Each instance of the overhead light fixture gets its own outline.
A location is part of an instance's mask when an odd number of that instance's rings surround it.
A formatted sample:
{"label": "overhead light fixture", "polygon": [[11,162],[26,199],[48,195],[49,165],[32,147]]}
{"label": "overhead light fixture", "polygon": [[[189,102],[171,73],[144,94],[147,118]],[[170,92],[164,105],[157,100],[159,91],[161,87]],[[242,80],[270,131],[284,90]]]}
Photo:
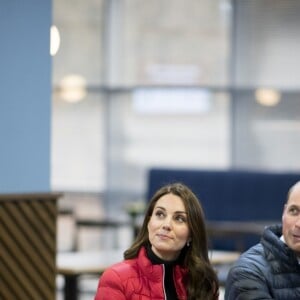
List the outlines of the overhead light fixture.
{"label": "overhead light fixture", "polygon": [[73,102],[78,102],[84,99],[87,93],[86,88],[86,81],[84,77],[80,75],[74,74],[73,74],[65,76],[61,81],[60,84],[60,96],[64,101],[75,103]]}
{"label": "overhead light fixture", "polygon": [[58,28],[54,25],[52,25],[50,29],[50,55],[53,56],[58,52],[60,45],[60,34]]}
{"label": "overhead light fixture", "polygon": [[258,103],[264,106],[275,106],[280,102],[281,98],[281,93],[278,91],[274,89],[264,88],[260,88],[255,91],[255,98]]}

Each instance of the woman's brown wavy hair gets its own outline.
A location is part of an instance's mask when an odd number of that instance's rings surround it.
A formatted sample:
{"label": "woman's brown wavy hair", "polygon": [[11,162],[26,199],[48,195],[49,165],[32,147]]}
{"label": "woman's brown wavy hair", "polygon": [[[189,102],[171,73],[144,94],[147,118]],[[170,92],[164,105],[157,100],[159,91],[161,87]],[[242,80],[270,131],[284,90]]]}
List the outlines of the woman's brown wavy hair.
{"label": "woman's brown wavy hair", "polygon": [[124,252],[124,259],[131,259],[137,257],[139,251],[142,246],[146,246],[149,242],[148,223],[152,215],[156,202],[163,196],[167,194],[171,194],[179,196],[183,201],[187,214],[187,221],[190,232],[191,242],[189,246],[185,246],[182,250],[184,255],[183,264],[188,270],[187,292],[189,300],[214,300],[218,299],[219,287],[217,276],[209,260],[208,253],[208,240],[203,209],[196,195],[185,185],[181,183],[171,183],[160,188],[154,195],[146,208],[144,220],[141,228],[135,240],[129,249]]}

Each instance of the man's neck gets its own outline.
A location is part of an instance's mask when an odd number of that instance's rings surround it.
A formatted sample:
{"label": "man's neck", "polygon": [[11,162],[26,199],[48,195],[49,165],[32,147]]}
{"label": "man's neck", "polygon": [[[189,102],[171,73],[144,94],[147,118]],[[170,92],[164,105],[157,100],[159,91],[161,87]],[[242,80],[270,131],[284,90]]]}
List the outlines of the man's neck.
{"label": "man's neck", "polygon": [[[287,245],[286,243],[283,235],[281,235],[280,239],[283,243]],[[299,265],[300,263],[300,256],[297,252],[296,254],[298,259]]]}

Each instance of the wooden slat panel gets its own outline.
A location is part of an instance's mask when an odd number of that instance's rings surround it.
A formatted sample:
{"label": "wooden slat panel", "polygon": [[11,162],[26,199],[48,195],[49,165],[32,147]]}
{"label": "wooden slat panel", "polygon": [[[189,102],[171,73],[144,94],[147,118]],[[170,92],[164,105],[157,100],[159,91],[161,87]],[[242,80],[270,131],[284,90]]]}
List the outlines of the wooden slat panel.
{"label": "wooden slat panel", "polygon": [[0,256],[1,254],[0,269],[6,272],[0,272],[0,299],[11,299],[54,300],[56,292],[55,284],[56,272],[56,230],[57,200],[60,195],[56,194],[27,194],[23,195],[0,195]]}
{"label": "wooden slat panel", "polygon": [[[23,269],[26,270],[24,275],[30,277],[32,281],[36,283],[38,289],[45,289],[45,290],[53,288],[53,283],[50,277],[46,277],[50,274],[44,274],[43,271],[49,267],[46,265],[40,266],[34,261],[32,261],[32,257],[24,252],[22,248],[19,245],[14,238],[10,233],[8,229],[7,231],[3,232],[3,245],[7,250],[9,258],[14,259],[18,266],[15,270],[15,272],[19,272],[23,274]],[[10,268],[10,265],[7,267]],[[7,259],[8,261],[8,256]]]}
{"label": "wooden slat panel", "polygon": [[42,231],[36,231],[32,225],[30,221],[29,223],[20,212],[18,208],[19,205],[17,204],[13,206],[6,203],[4,206],[6,210],[9,214],[15,226],[14,230],[19,229],[24,238],[27,242],[30,247],[30,251],[35,251],[36,256],[40,256],[36,262],[44,264],[51,268],[53,267],[53,260],[52,258],[53,254],[52,249],[47,248],[43,242],[40,237],[43,236]]}
{"label": "wooden slat panel", "polygon": [[12,285],[16,282],[16,278],[13,277],[7,265],[4,265],[3,259],[1,259],[0,264],[0,269],[2,273],[4,269],[5,271],[5,275],[1,277],[0,286],[0,299],[18,299],[16,295],[21,295],[23,291],[23,293],[24,299],[29,297],[28,293],[27,295],[26,293],[26,289],[24,290],[21,285],[16,285],[15,288]]}
{"label": "wooden slat panel", "polygon": [[41,243],[45,245],[45,247],[49,248],[52,252],[56,252],[56,248],[52,248],[56,245],[53,244],[53,235],[50,234],[46,229],[42,228],[41,227],[41,220],[39,220],[34,212],[27,203],[18,203],[19,207],[21,211],[21,212],[30,224],[34,232],[41,232],[43,233],[38,235],[41,239]]}
{"label": "wooden slat panel", "polygon": [[31,208],[35,211],[37,217],[38,217],[42,220],[41,224],[45,226],[51,235],[55,235],[56,233],[56,227],[53,227],[53,223],[50,216],[49,215],[47,210],[46,212],[45,206],[40,204],[37,202],[32,201],[30,204],[31,204]]}
{"label": "wooden slat panel", "polygon": [[[2,259],[6,264],[5,272],[5,276],[10,285],[12,289],[14,288],[16,293],[17,299],[23,299],[24,295],[28,295],[28,299],[38,299],[42,296],[38,292],[36,288],[32,284],[33,280],[31,280],[30,276],[32,269],[23,270],[11,256],[9,251],[5,251],[2,255]],[[13,284],[16,286],[15,288]]]}
{"label": "wooden slat panel", "polygon": [[57,213],[58,215],[58,210],[57,206],[54,206],[51,200],[46,200],[48,201],[44,201],[43,203],[45,207],[45,208],[47,211],[52,220],[55,219],[56,219]]}

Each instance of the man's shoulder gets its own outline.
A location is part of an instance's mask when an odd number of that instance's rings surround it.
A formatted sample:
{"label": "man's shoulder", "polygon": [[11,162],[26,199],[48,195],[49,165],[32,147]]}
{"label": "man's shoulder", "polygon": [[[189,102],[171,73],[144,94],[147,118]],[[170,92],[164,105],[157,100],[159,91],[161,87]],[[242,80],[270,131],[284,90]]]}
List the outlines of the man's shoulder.
{"label": "man's shoulder", "polygon": [[264,248],[262,244],[260,243],[257,244],[253,246],[243,253],[241,255],[239,259],[239,261],[257,260],[258,259],[263,256],[264,256]]}
{"label": "man's shoulder", "polygon": [[232,268],[236,271],[241,270],[243,270],[243,272],[250,272],[254,271],[265,270],[268,264],[267,260],[266,260],[263,246],[260,242],[252,247],[242,254],[241,255]]}
{"label": "man's shoulder", "polygon": [[246,250],[242,255],[241,253],[241,257],[250,257],[255,256],[259,255],[257,256],[263,255],[264,249],[263,245],[260,243],[259,243]]}

